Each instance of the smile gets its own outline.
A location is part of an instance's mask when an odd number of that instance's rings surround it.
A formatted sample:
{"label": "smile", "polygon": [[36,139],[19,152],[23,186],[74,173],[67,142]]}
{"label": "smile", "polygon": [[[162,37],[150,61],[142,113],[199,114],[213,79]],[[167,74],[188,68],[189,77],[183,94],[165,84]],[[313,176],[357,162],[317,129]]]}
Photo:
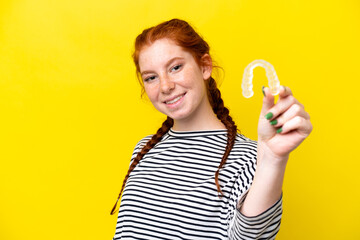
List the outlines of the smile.
{"label": "smile", "polygon": [[173,104],[177,103],[180,99],[182,99],[185,94],[185,93],[171,100],[167,101],[165,101],[165,104]]}

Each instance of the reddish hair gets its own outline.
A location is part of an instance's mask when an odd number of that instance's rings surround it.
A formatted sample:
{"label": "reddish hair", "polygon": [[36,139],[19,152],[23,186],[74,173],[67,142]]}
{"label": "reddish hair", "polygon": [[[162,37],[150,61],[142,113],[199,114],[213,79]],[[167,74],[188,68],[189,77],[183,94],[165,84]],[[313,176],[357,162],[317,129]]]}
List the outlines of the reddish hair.
{"label": "reddish hair", "polygon": [[138,79],[142,87],[142,93],[144,93],[143,82],[141,78],[140,72],[139,61],[139,55],[141,51],[144,47],[149,46],[157,40],[161,39],[166,38],[171,40],[181,47],[186,51],[190,52],[199,66],[202,65],[201,58],[204,54],[209,53],[209,46],[197,32],[186,22],[182,20],[177,19],[173,19],[165,22],[151,28],[146,29],[139,35],[137,37],[135,41],[135,50],[132,56],[134,63],[136,67],[136,71]]}
{"label": "reddish hair", "polygon": [[[201,60],[204,54],[209,54],[210,47],[204,40],[185,20],[173,19],[144,30],[135,40],[135,50],[133,54],[133,58],[136,68],[137,76],[142,87],[142,94],[144,89],[140,74],[139,59],[139,54],[144,47],[149,46],[157,40],[165,38],[172,40],[186,51],[190,52],[199,66],[204,64]],[[220,198],[223,194],[218,179],[220,170],[226,162],[227,159],[234,144],[237,132],[237,127],[229,114],[229,110],[225,107],[215,80],[211,77],[206,82],[206,86],[208,94],[208,98],[214,112],[228,130],[227,135],[227,143],[224,154],[217,170],[215,173],[215,182],[219,196]],[[116,203],[111,212],[113,214],[124,188],[128,178],[131,172],[147,152],[157,144],[173,125],[174,121],[169,116],[163,123],[163,124],[141,150],[133,160],[126,175],[119,195]]]}

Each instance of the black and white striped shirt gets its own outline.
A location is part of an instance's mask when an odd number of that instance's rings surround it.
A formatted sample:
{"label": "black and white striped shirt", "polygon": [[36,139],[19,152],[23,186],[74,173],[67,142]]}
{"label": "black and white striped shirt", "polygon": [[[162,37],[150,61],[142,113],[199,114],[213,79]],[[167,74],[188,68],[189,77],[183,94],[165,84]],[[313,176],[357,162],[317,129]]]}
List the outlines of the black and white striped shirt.
{"label": "black and white striped shirt", "polygon": [[[186,239],[190,240],[211,239],[274,239],[279,230],[282,213],[282,197],[269,209],[255,217],[248,217],[240,213],[239,209],[244,200],[253,179],[256,167],[257,143],[238,133],[233,148],[224,166],[220,171],[219,183],[225,196],[219,199],[214,176],[224,153],[227,140],[227,130],[187,131],[175,131],[170,129],[158,144],[147,153],[130,174],[122,196],[114,240],[121,239],[164,239],[175,240]],[[136,146],[132,156],[132,160],[151,137],[151,135],[142,139]]]}

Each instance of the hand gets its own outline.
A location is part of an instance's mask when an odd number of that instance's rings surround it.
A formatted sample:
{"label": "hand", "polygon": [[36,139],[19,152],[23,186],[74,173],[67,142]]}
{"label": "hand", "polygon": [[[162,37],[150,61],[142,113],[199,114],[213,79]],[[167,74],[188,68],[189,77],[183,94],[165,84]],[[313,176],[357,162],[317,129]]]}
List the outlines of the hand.
{"label": "hand", "polygon": [[271,93],[269,88],[264,88],[265,96],[263,99],[263,105],[258,126],[258,161],[265,159],[276,159],[271,164],[283,163],[286,164],[289,154],[293,150],[309,135],[313,128],[311,123],[309,114],[304,110],[304,106],[295,98],[293,96],[290,88],[282,86],[280,88],[279,98],[278,102],[274,105],[274,97]]}

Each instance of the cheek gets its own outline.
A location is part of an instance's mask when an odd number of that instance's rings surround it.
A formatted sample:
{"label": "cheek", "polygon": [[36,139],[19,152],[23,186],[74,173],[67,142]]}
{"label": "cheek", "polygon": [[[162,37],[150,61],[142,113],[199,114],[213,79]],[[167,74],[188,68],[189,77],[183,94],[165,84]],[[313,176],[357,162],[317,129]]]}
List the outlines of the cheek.
{"label": "cheek", "polygon": [[150,100],[150,101],[154,102],[153,101],[157,99],[158,94],[157,92],[157,88],[156,88],[153,86],[144,86],[144,89],[146,94]]}
{"label": "cheek", "polygon": [[200,94],[204,94],[202,93],[206,92],[206,88],[205,81],[201,78],[197,78],[195,83],[193,85],[195,89],[196,87],[196,89],[199,95]]}
{"label": "cheek", "polygon": [[198,89],[202,87],[203,81],[202,77],[196,72],[191,72],[183,75],[183,80],[182,78],[183,85],[184,85],[189,88]]}

